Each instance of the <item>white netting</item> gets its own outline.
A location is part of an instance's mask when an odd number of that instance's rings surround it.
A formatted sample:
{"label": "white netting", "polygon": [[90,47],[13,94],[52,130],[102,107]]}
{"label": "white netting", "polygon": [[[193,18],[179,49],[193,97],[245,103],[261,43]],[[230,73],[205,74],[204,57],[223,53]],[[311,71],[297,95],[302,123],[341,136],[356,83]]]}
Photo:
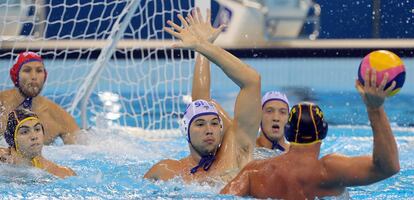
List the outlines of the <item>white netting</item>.
{"label": "white netting", "polygon": [[[92,92],[87,105],[87,115],[89,125],[109,121],[125,126],[141,127],[147,129],[168,129],[177,127],[177,120],[185,105],[182,97],[190,91],[191,74],[193,61],[190,52],[185,50],[175,51],[168,49],[171,37],[161,29],[168,19],[178,21],[175,16],[179,13],[185,15],[193,6],[195,0],[140,0],[137,8],[133,13],[131,21],[121,20],[121,23],[127,23],[127,27],[121,38],[117,48],[108,62],[104,63],[104,67]],[[9,75],[9,71],[14,59],[18,53],[28,49],[39,53],[45,58],[45,65],[48,72],[48,78],[42,94],[72,112],[70,109],[81,86],[92,69],[99,55],[99,51],[112,41],[111,31],[117,27],[116,22],[121,15],[124,20],[123,10],[129,6],[134,1],[120,1],[100,0],[94,1],[80,0],[53,1],[49,0],[0,0],[0,73],[3,77],[0,82],[0,91],[13,88]],[[80,124],[80,102],[72,113]],[[184,54],[191,58],[183,58]]]}

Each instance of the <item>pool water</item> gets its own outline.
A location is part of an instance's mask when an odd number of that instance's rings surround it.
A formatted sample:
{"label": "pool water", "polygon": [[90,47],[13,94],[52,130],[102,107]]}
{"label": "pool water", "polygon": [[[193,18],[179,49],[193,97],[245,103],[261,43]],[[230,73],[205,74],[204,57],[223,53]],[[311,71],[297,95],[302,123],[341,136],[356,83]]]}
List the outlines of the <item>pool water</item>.
{"label": "pool water", "polygon": [[[113,130],[94,128],[88,132],[85,144],[81,145],[51,146],[46,146],[43,151],[45,157],[64,166],[68,166],[75,170],[79,175],[62,180],[57,179],[39,170],[33,169],[28,170],[16,169],[7,165],[0,165],[1,177],[0,191],[3,199],[27,198],[32,199],[46,198],[67,199],[87,198],[110,199],[176,198],[180,199],[191,198],[213,199],[224,198],[232,199],[235,197],[216,194],[224,186],[224,182],[213,185],[194,184],[186,185],[179,179],[166,182],[159,182],[155,183],[142,179],[145,172],[154,164],[160,160],[167,158],[181,159],[189,154],[187,143],[184,137],[161,137],[157,139],[145,139]],[[414,128],[397,126],[393,130],[397,140],[400,154],[401,172],[388,179],[369,186],[357,187],[349,189],[350,196],[354,199],[405,199],[414,197],[414,160],[412,156],[414,152]],[[321,156],[333,152],[337,152],[352,156],[370,154],[372,150],[372,133],[367,125],[332,125],[322,147]]]}
{"label": "pool water", "polygon": [[[142,178],[146,171],[154,164],[163,159],[169,158],[178,159],[185,157],[189,154],[188,144],[184,138],[176,134],[168,137],[161,135],[150,137],[144,137],[128,134],[121,129],[109,129],[98,125],[89,130],[85,137],[84,145],[61,145],[61,141],[57,141],[55,145],[44,147],[43,153],[45,157],[61,165],[70,167],[76,172],[77,176],[61,180],[39,170],[31,168],[19,168],[7,165],[0,165],[0,199],[234,199],[234,196],[217,194],[225,184],[219,182],[212,185],[204,184],[184,184],[179,178],[165,182],[151,182]],[[352,156],[372,154],[372,135],[363,103],[354,88],[353,83],[355,76],[355,67],[358,63],[358,59],[330,60],[269,60],[247,60],[248,63],[262,74],[263,91],[275,89],[288,93],[291,103],[307,100],[315,101],[320,105],[330,126],[327,138],[323,141],[321,156],[334,152],[340,153]],[[349,188],[349,193],[352,199],[414,199],[414,132],[413,121],[414,107],[410,105],[414,100],[413,84],[414,78],[407,72],[407,81],[401,93],[387,100],[385,107],[392,125],[398,143],[401,171],[396,175],[378,183],[367,186]],[[212,97],[219,101],[231,114],[237,89],[216,67],[212,67]],[[407,60],[410,65],[414,64],[413,60]],[[332,65],[339,70],[331,70]],[[305,66],[299,69],[294,66]],[[327,72],[322,75],[316,72]]]}

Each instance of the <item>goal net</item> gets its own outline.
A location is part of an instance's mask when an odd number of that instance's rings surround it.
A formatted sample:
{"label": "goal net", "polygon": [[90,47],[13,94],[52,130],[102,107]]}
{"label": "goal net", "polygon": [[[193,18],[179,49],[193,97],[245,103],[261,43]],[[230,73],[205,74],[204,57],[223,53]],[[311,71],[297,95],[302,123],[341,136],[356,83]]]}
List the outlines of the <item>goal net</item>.
{"label": "goal net", "polygon": [[185,97],[190,93],[194,54],[187,50],[171,50],[172,38],[162,30],[168,20],[179,21],[176,17],[178,13],[185,15],[194,7],[194,0],[140,0],[118,1],[99,0],[95,1],[79,0],[54,1],[48,0],[0,0],[0,60],[1,66],[0,71],[3,77],[0,82],[0,91],[15,87],[7,76],[17,54],[27,50],[37,52],[43,56],[48,75],[42,94],[63,107],[74,116],[81,126],[86,127],[97,125],[119,125],[125,127],[138,127],[148,130],[177,128],[179,118],[186,106]]}

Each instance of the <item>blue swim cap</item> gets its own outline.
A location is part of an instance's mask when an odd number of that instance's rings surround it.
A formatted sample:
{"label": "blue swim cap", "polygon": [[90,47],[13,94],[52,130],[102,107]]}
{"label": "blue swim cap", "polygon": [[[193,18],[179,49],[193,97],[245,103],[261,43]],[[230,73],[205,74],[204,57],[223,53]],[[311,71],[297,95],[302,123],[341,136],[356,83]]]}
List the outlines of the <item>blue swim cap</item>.
{"label": "blue swim cap", "polygon": [[319,141],[325,138],[327,134],[328,128],[327,122],[325,122],[322,110],[315,104],[307,102],[303,102],[293,106],[290,112],[288,122],[285,127],[285,136],[288,141],[292,143],[298,143],[303,144],[315,142]]}
{"label": "blue swim cap", "polygon": [[19,107],[17,109],[9,113],[8,117],[7,126],[4,135],[4,137],[9,146],[12,147],[16,148],[15,135],[16,131],[24,121],[31,119],[39,119],[37,115],[29,110]]}

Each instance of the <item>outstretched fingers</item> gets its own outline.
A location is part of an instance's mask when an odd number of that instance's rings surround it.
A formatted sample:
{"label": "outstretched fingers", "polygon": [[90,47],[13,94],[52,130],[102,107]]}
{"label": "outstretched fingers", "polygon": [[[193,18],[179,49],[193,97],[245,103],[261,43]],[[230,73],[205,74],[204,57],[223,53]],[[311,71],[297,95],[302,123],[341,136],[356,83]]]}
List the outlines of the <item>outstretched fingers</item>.
{"label": "outstretched fingers", "polygon": [[168,27],[165,27],[162,29],[171,35],[179,39],[181,39],[181,35],[179,33],[174,31],[173,29]]}
{"label": "outstretched fingers", "polygon": [[378,87],[379,92],[380,91],[384,91],[385,86],[388,81],[388,75],[389,77],[388,73],[385,73],[383,79]]}
{"label": "outstretched fingers", "polygon": [[202,16],[201,11],[199,7],[197,7],[196,10],[195,16],[197,16],[199,24],[200,23],[204,23],[203,17]]}
{"label": "outstretched fingers", "polygon": [[396,81],[393,81],[391,85],[384,91],[387,95],[388,97],[390,95],[396,86]]}
{"label": "outstretched fingers", "polygon": [[370,86],[370,69],[368,69],[370,68],[366,69],[364,76],[364,89],[367,90],[368,90],[368,89]]}
{"label": "outstretched fingers", "polygon": [[189,25],[182,15],[180,14],[176,15],[178,16],[178,18],[181,22],[184,27],[184,28],[188,28],[189,26]]}
{"label": "outstretched fingers", "polygon": [[167,23],[168,24],[172,27],[179,32],[180,32],[184,29],[182,28],[170,20],[168,20]]}
{"label": "outstretched fingers", "polygon": [[207,11],[206,22],[207,23],[209,23],[210,25],[211,21],[211,11],[208,7]]}
{"label": "outstretched fingers", "polygon": [[188,14],[186,18],[186,19],[190,26],[195,24],[196,23],[194,19],[191,14]]}
{"label": "outstretched fingers", "polygon": [[377,77],[376,75],[376,71],[377,70],[373,69],[371,71],[371,78],[370,76],[371,83],[370,87],[372,88],[376,88],[377,87],[376,84]]}

